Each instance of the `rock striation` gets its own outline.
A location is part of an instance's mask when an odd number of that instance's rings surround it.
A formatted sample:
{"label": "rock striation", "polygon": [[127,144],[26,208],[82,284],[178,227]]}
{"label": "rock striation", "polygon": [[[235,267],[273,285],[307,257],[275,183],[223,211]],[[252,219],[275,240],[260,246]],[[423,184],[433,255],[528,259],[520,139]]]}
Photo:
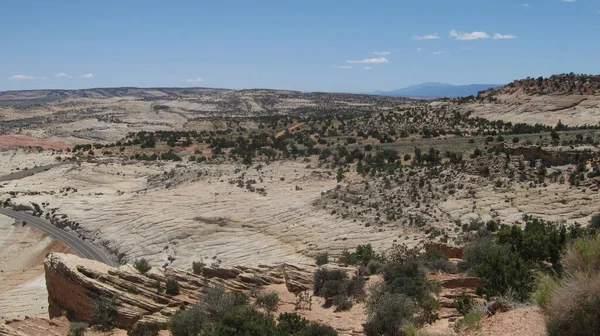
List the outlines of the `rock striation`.
{"label": "rock striation", "polygon": [[[269,285],[285,284],[289,291],[301,291],[312,287],[312,265],[305,268],[285,264],[268,266],[264,265],[256,268],[238,266],[232,267],[206,266],[202,270],[202,274],[197,275],[184,270],[168,267],[154,267],[143,275],[130,265],[113,268],[98,262],[80,258],[74,255],[59,253],[50,253],[46,259],[44,264],[49,307],[49,318],[67,316],[72,319],[84,322],[91,322],[95,302],[102,297],[114,299],[117,312],[117,328],[128,329],[137,323],[155,322],[165,329],[169,319],[182,304],[193,303],[202,298],[204,288],[209,285],[222,284],[226,289],[243,292]],[[180,285],[180,294],[171,297],[158,288],[165,288],[165,281],[170,278],[176,279]]]}

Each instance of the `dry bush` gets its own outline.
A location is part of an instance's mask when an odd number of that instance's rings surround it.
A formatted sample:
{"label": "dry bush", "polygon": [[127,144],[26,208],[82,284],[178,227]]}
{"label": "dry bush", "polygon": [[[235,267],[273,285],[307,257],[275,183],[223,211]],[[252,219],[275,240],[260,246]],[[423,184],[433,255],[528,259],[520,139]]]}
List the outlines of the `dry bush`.
{"label": "dry bush", "polygon": [[600,235],[594,238],[578,240],[567,250],[562,260],[564,271],[564,276],[553,289],[550,289],[550,298],[542,305],[547,315],[547,328],[549,336],[560,335],[573,335],[590,336],[597,335],[600,328]]}
{"label": "dry bush", "polygon": [[582,273],[566,277],[555,291],[546,311],[548,317],[547,321],[548,335],[597,335],[597,331],[600,330],[600,273],[595,273],[592,278],[588,274]]}

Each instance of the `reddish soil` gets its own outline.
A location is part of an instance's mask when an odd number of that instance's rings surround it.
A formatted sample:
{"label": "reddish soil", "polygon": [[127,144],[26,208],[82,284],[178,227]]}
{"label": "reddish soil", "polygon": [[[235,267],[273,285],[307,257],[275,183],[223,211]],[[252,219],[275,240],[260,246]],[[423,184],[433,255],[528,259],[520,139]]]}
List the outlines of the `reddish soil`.
{"label": "reddish soil", "polygon": [[5,135],[0,135],[0,148],[23,147],[40,147],[46,149],[52,149],[54,150],[65,149],[70,146],[61,142],[39,139],[24,135],[8,134]]}

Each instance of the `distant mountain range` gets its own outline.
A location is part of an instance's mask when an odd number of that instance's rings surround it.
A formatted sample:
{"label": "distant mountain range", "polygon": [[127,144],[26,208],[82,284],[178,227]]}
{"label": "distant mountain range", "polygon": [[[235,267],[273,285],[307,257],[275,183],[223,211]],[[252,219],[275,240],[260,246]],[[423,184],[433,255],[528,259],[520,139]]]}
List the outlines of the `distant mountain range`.
{"label": "distant mountain range", "polygon": [[454,85],[450,84],[429,82],[430,83],[425,83],[411,86],[401,89],[387,92],[379,91],[374,92],[374,94],[381,95],[406,97],[425,98],[438,98],[447,97],[451,98],[456,97],[464,97],[472,95],[476,96],[479,91],[483,91],[492,88],[500,87],[503,85],[497,84],[481,84],[459,85]]}

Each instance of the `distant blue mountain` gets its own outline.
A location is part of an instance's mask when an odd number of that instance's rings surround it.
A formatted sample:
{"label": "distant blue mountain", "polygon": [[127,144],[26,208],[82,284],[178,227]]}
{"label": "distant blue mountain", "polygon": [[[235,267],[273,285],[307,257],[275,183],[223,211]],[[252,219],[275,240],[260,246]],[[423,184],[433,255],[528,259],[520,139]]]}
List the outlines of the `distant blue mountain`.
{"label": "distant blue mountain", "polygon": [[456,97],[464,97],[472,95],[476,96],[480,90],[481,91],[502,86],[497,84],[485,84],[457,85],[430,82],[411,86],[402,89],[386,92],[380,91],[376,91],[375,94],[381,95],[407,97],[428,98],[438,98],[447,97],[451,98]]}

